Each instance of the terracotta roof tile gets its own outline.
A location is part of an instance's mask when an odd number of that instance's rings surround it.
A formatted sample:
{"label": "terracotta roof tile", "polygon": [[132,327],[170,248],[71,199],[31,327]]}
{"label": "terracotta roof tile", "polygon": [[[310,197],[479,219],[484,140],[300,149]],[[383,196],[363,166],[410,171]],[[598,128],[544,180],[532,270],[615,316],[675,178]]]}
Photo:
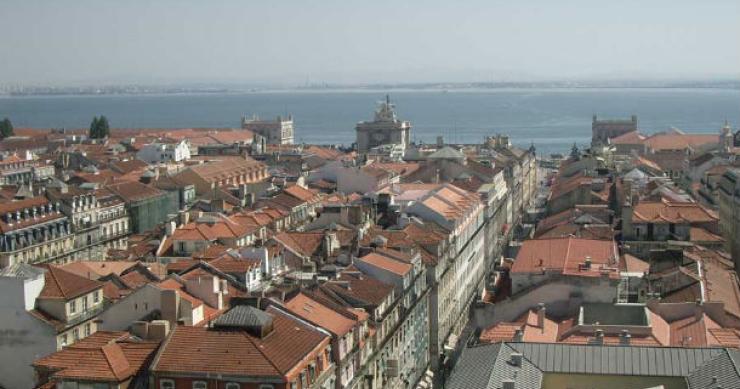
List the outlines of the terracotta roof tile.
{"label": "terracotta roof tile", "polygon": [[666,223],[709,223],[718,221],[717,215],[712,211],[707,209],[701,205],[696,203],[686,203],[663,201],[658,202],[641,202],[636,205],[633,210],[633,222]]}
{"label": "terracotta roof tile", "polygon": [[97,289],[102,288],[103,284],[97,281],[89,279],[67,271],[53,265],[46,265],[45,280],[44,286],[38,298],[59,299],[68,300],[93,291]]}
{"label": "terracotta roof tile", "polygon": [[265,311],[273,317],[273,331],[261,339],[240,330],[224,330],[182,326],[176,326],[170,338],[163,346],[157,361],[150,369],[155,372],[177,372],[194,374],[221,374],[239,377],[283,377],[295,367],[301,364],[307,356],[320,350],[329,343],[329,336],[275,308],[271,307]]}
{"label": "terracotta roof tile", "polygon": [[400,276],[404,276],[410,272],[413,268],[411,264],[404,262],[387,255],[385,255],[381,252],[371,252],[360,258],[357,259],[376,267],[390,272]]}
{"label": "terracotta roof tile", "polygon": [[329,331],[335,335],[341,337],[348,333],[357,324],[356,320],[351,319],[345,315],[337,312],[334,307],[329,307],[303,293],[299,293],[285,303],[285,307],[294,314],[312,323]]}
{"label": "terracotta roof tile", "polygon": [[[595,240],[575,238],[554,238],[550,239],[525,240],[511,269],[511,273],[532,273],[544,270],[559,271],[566,275],[587,276],[595,277],[601,275],[602,269],[612,276],[618,276],[618,261],[616,245],[613,241]],[[592,264],[590,268],[583,267],[586,257],[590,257]]]}
{"label": "terracotta roof tile", "polygon": [[126,381],[146,369],[149,362],[159,346],[159,342],[111,341],[101,345],[83,344],[82,342],[69,346],[62,350],[45,357],[39,359],[34,362],[35,367],[52,371],[51,380],[81,380],[113,382],[118,383]]}

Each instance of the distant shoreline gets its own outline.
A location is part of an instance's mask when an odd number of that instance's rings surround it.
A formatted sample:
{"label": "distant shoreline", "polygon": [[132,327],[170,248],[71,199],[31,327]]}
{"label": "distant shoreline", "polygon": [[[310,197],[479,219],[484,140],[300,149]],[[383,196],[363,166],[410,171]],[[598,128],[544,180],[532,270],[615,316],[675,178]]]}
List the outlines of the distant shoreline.
{"label": "distant shoreline", "polygon": [[69,91],[41,92],[18,92],[0,93],[0,98],[39,97],[101,97],[124,96],[179,96],[202,95],[228,95],[284,93],[380,93],[393,92],[466,93],[504,92],[519,91],[544,91],[587,90],[682,90],[690,91],[701,90],[717,90],[740,91],[740,82],[736,84],[722,85],[698,85],[694,86],[678,85],[614,85],[564,85],[498,86],[485,87],[481,86],[452,86],[448,87],[436,86],[385,86],[346,87],[270,88],[230,89],[198,89],[173,91],[161,90],[154,90],[143,92],[126,91],[106,92],[73,92]]}

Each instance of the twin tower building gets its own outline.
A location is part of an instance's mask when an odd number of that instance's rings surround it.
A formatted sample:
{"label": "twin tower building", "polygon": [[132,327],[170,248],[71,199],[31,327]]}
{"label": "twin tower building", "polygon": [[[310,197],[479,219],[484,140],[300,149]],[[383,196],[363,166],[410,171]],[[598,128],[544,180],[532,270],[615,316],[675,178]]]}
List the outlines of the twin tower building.
{"label": "twin tower building", "polygon": [[[356,144],[358,153],[365,153],[376,147],[386,145],[394,145],[404,149],[410,144],[411,122],[398,119],[394,109],[395,105],[390,102],[390,98],[386,94],[386,100],[379,103],[372,121],[362,121],[356,124]],[[254,114],[251,118],[243,116],[241,122],[241,127],[263,137],[267,144],[294,144],[294,132],[293,119],[290,114],[287,118],[279,116],[274,120],[261,120]]]}

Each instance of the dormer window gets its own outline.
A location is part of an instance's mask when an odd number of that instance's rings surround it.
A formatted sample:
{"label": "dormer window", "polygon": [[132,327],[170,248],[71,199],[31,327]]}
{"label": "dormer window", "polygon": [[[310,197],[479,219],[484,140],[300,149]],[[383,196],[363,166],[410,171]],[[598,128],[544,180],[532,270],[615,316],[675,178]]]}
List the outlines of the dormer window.
{"label": "dormer window", "polygon": [[204,381],[194,381],[192,385],[192,389],[207,389],[207,383]]}

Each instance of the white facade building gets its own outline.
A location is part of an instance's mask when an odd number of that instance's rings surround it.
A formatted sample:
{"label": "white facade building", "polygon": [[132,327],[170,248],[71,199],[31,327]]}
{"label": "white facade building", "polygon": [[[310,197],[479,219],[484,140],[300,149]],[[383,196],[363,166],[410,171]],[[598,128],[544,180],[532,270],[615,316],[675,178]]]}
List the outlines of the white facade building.
{"label": "white facade building", "polygon": [[191,155],[191,151],[190,146],[187,140],[183,140],[176,143],[164,143],[156,142],[145,145],[137,152],[137,158],[150,164],[172,162],[179,162],[190,159]]}

